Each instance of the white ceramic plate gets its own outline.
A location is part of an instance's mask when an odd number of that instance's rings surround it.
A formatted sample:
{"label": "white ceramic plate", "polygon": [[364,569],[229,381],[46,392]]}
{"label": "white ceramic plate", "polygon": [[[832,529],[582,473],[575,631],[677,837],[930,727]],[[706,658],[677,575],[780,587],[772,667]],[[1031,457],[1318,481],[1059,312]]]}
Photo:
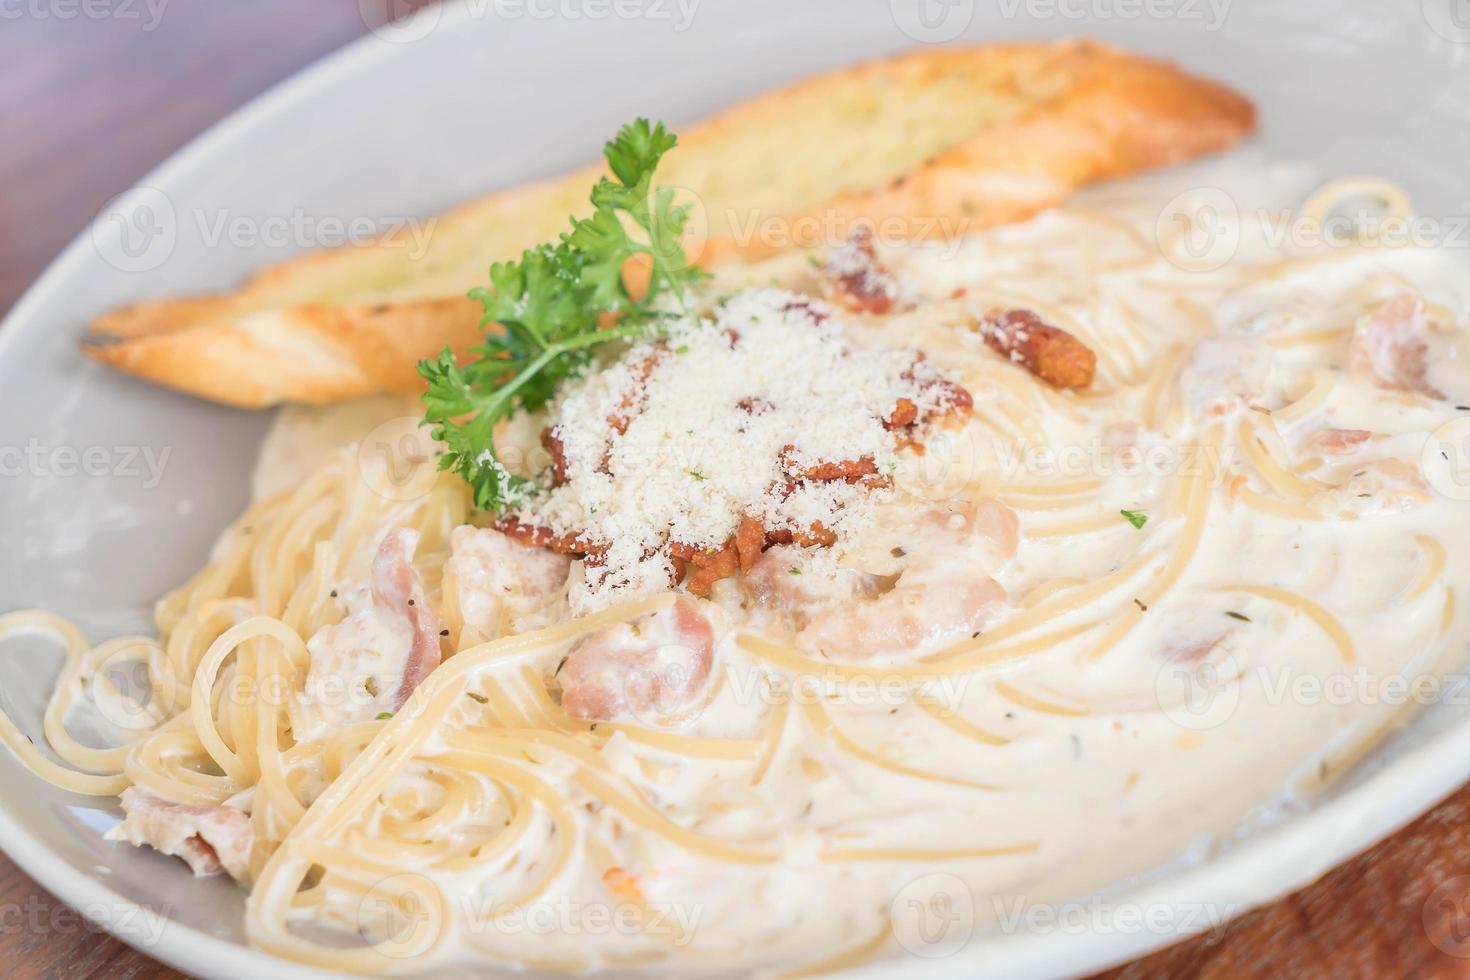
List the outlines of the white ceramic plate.
{"label": "white ceramic plate", "polygon": [[[112,207],[37,282],[0,328],[0,609],[44,606],[73,617],[96,637],[148,629],[151,602],[201,564],[213,537],[245,504],[249,469],[267,418],[209,406],[107,373],[79,357],[75,343],[90,315],[130,299],[228,286],[253,269],[311,244],[330,244],[341,223],[364,215],[385,224],[434,213],[470,195],[584,163],[618,124],[640,113],[682,124],[736,99],[803,74],[923,43],[1089,35],[1164,56],[1241,88],[1260,101],[1264,150],[1275,157],[1317,161],[1329,175],[1371,170],[1411,188],[1422,212],[1452,220],[1467,213],[1463,165],[1470,153],[1470,5],[1464,0],[1364,0],[803,0],[467,0],[429,11],[385,35],[369,37],[281,86],[197,140]],[[1309,811],[1252,833],[1187,870],[1159,872],[1093,900],[1116,912],[976,937],[962,953],[924,964],[932,975],[1046,976],[1081,973],[1132,957],[1209,923],[1186,910],[1238,911],[1293,890],[1411,819],[1470,777],[1464,709],[1444,704],[1429,711]],[[93,802],[48,790],[0,752],[0,846],[41,883],[127,940],[190,973],[213,977],[307,977],[316,973],[271,960],[243,946],[240,892],[220,880],[195,881],[178,862],[100,840],[116,816]],[[4,649],[0,700],[36,734],[54,660],[20,643]],[[1131,915],[1159,909],[1165,924],[1137,924]],[[868,967],[867,975],[898,975],[904,964]],[[285,243],[250,238],[286,227]]]}

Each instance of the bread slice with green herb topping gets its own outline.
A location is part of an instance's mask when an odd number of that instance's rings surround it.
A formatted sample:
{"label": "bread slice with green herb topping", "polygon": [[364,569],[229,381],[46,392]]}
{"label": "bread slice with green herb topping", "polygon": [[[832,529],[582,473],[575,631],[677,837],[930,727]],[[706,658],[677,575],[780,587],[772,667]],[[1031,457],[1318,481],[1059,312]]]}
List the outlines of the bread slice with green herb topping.
{"label": "bread slice with green herb topping", "polygon": [[[1085,184],[1229,148],[1254,130],[1254,110],[1246,98],[1167,64],[1085,41],[921,50],[824,74],[751,99],[683,131],[659,178],[694,208],[686,250],[704,266],[836,244],[859,222],[878,226],[887,238],[946,238],[1031,216]],[[231,405],[261,407],[286,402],[328,402],[382,390],[412,390],[421,384],[414,364],[448,346],[460,353],[481,340],[480,305],[462,296],[484,280],[486,269],[568,229],[570,216],[585,217],[592,209],[585,192],[603,171],[600,166],[481,198],[443,216],[418,240],[406,230],[368,245],[315,252],[265,269],[233,293],[147,301],[97,317],[83,350],[101,362],[160,384]]]}

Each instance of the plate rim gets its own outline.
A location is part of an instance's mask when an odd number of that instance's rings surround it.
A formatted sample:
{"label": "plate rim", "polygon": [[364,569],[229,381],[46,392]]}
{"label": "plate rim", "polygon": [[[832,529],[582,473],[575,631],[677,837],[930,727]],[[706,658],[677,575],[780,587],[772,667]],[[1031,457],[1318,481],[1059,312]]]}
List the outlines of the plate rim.
{"label": "plate rim", "polygon": [[[27,829],[0,796],[0,849],[24,872],[56,898],[75,910],[97,910],[90,919],[114,938],[148,956],[192,976],[255,978],[267,971],[283,980],[319,980],[342,975],[311,967],[203,932],[120,895],[102,880],[74,868]],[[326,53],[274,83],[193,136],[118,195],[103,204],[102,214],[109,203],[124,201],[144,188],[165,186],[188,175],[218,145],[232,142],[287,101],[310,98],[317,89],[369,68],[378,60],[390,59],[398,47],[368,27],[367,32]],[[0,360],[7,357],[30,321],[40,322],[33,310],[44,305],[47,296],[59,290],[92,250],[95,218],[81,229],[22,293],[0,322]],[[468,16],[471,8],[456,1],[440,5],[441,28]],[[136,916],[142,916],[149,927],[160,926],[157,942],[145,945],[132,934]]]}
{"label": "plate rim", "polygon": [[[1307,810],[1231,843],[1220,853],[1188,867],[1155,869],[1158,876],[1138,885],[1116,883],[1103,891],[1111,905],[1178,905],[1186,895],[1191,902],[1229,904],[1232,920],[1306,886],[1419,818],[1470,780],[1470,719],[1459,718],[1346,789],[1330,792]],[[121,896],[101,879],[75,868],[31,833],[0,796],[0,850],[51,895],[87,916],[118,940],[153,958],[194,976],[254,978],[267,971],[283,980],[312,980],[343,975],[302,964],[207,933]],[[949,959],[924,961],[932,975],[1034,977],[1081,975],[1126,962],[1203,932],[1211,923],[1171,931],[1101,932],[1011,935],[991,943],[982,935]],[[237,139],[288,101],[310,100],[318,90],[392,58],[401,47],[372,29],[281,79],[201,131],[141,177],[113,201],[184,178],[219,145]],[[25,290],[0,322],[0,360],[7,356],[48,296],[60,290],[92,252],[95,224],[88,222]],[[474,15],[470,0],[443,0],[434,12],[438,30],[450,31]],[[914,960],[897,957],[856,968],[850,976],[892,977]],[[160,929],[158,941],[145,945],[134,935],[138,916]],[[1387,734],[1379,746],[1405,736],[1401,730]]]}

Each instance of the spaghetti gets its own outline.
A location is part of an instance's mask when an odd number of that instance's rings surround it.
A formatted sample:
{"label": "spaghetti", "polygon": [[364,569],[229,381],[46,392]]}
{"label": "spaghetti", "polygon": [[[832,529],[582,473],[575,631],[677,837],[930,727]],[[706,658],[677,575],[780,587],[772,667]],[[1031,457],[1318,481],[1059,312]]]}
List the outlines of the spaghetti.
{"label": "spaghetti", "polygon": [[[593,555],[549,559],[497,535],[455,478],[441,474],[412,493],[383,492],[385,474],[353,447],[333,452],[306,478],[254,505],[222,537],[207,567],[156,606],[157,635],[90,644],[76,625],[40,611],[0,616],[0,641],[41,636],[61,649],[65,662],[43,719],[46,750],[0,714],[0,739],[42,778],[70,792],[125,797],[127,839],[189,851],[198,869],[230,845],[214,818],[242,819],[248,934],[263,950],[348,972],[416,972],[482,958],[542,970],[835,971],[911,948],[897,901],[913,883],[943,871],[983,922],[985,896],[1064,897],[1171,859],[1202,831],[1223,831],[1309,772],[1342,770],[1402,714],[1383,703],[1315,704],[1284,699],[1269,672],[1449,671],[1470,635],[1460,604],[1470,556],[1444,536],[1466,506],[1416,486],[1404,448],[1454,415],[1449,403],[1355,374],[1346,349],[1399,290],[1432,290],[1443,267],[1414,249],[1350,248],[1301,260],[1269,249],[1218,271],[1180,255],[1179,239],[1152,245],[1147,213],[1124,205],[1064,211],[965,242],[951,260],[926,247],[884,256],[919,307],[848,323],[852,344],[893,351],[921,341],[936,370],[961,380],[975,401],[966,421],[908,446],[860,528],[829,547],[777,540],[701,598],[635,591],[574,617],[566,593]],[[987,349],[970,326],[994,306],[1029,309],[1097,350],[1100,376],[1089,391],[1061,392]],[[573,692],[640,640],[683,621],[692,607],[710,636],[708,675],[655,676],[601,716]],[[420,682],[362,664],[410,638],[407,623],[432,623],[446,658]],[[382,561],[388,539],[418,544],[402,568],[430,609],[389,614]],[[1408,200],[1382,181],[1329,186],[1305,205],[1318,218],[1370,192],[1402,215]],[[81,715],[100,716],[118,739],[100,746],[79,735]],[[1251,320],[1260,336],[1243,335],[1232,315],[1290,307],[1308,314]],[[1268,720],[1273,742],[1261,752],[1242,752]],[[1436,294],[1431,315],[1440,322],[1460,308]],[[123,678],[147,675],[140,695]]]}

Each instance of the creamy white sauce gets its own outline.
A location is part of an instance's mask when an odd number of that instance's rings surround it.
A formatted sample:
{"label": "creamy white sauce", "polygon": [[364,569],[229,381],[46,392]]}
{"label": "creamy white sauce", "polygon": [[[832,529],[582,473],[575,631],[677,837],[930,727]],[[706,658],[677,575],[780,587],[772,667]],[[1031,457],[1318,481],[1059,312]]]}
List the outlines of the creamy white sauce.
{"label": "creamy white sauce", "polygon": [[324,406],[290,406],[280,409],[260,449],[252,481],[253,499],[260,500],[299,484],[344,446],[376,442],[394,443],[413,430],[422,416],[422,408],[412,396],[385,394]]}
{"label": "creamy white sauce", "polygon": [[[1220,214],[1216,232],[1240,241],[1231,261],[1214,270],[1186,271],[1112,226],[1123,221],[1151,247],[1161,206],[1180,186],[1230,186],[1241,203],[1273,209],[1300,200],[1312,185],[1301,172],[1252,162],[1108,188],[1077,203],[1111,218],[1062,211],[950,245],[884,251],[904,289],[937,300],[965,287],[968,295],[860,329],[865,344],[920,347],[975,394],[975,416],[963,429],[939,434],[898,473],[895,511],[837,558],[844,568],[884,577],[912,563],[955,563],[935,583],[978,573],[954,550],[902,526],[923,509],[967,511],[988,494],[1018,510],[1021,542],[1015,558],[977,563],[1004,588],[1008,604],[985,624],[993,631],[1049,600],[1058,578],[1097,582],[1139,559],[1133,578],[1039,628],[1060,633],[1095,620],[1098,626],[971,675],[939,676],[922,690],[1001,744],[966,739],[914,703],[905,685],[884,686],[915,651],[867,660],[869,676],[792,690],[781,673],[737,644],[741,633],[789,634],[779,617],[751,609],[738,581],[720,582],[714,596],[731,625],[715,652],[716,695],[682,733],[707,738],[761,738],[777,702],[794,697],[785,733],[764,777],[753,786],[748,763],[661,758],[617,735],[600,752],[664,816],[703,835],[775,849],[775,866],[707,862],[595,805],[575,807],[581,847],[542,902],[552,928],[486,926],[479,914],[533,879],[540,851],[493,875],[436,877],[453,908],[444,959],[578,956],[605,965],[657,951],[675,973],[759,969],[821,961],[893,927],[903,948],[921,945],[898,904],[926,875],[953,875],[952,897],[975,909],[980,937],[1017,904],[1058,902],[1208,850],[1240,828],[1303,802],[1406,713],[1394,684],[1459,668],[1470,639],[1470,551],[1458,537],[1470,508],[1432,467],[1407,505],[1369,464],[1432,455],[1431,433],[1465,415],[1470,379],[1459,344],[1467,307],[1461,258],[1435,250],[1296,250],[1273,243],[1270,216]],[[992,305],[1033,303],[1062,316],[1099,354],[1099,380],[1081,397],[1041,392],[1014,398],[995,382],[998,361],[963,324]],[[1367,307],[1407,287],[1442,307],[1453,319],[1434,347],[1431,378],[1447,401],[1389,392],[1344,372],[1352,326]],[[609,862],[637,876],[641,906],[693,931],[678,940],[588,923],[620,902],[605,881]],[[1209,474],[1208,515],[1193,556],[1160,598],[1138,603],[1186,544],[1187,522],[1170,499],[1187,473]],[[834,848],[951,850],[1025,845],[1035,848],[1004,857],[827,863],[819,855]],[[804,703],[814,702],[852,743],[932,778],[882,770],[816,729]],[[299,414],[284,416],[262,470],[306,455]],[[1256,437],[1306,491],[1283,493],[1240,447]],[[1344,455],[1324,456],[1311,442],[1323,428],[1369,430],[1374,436]],[[746,276],[800,282],[802,265],[785,260]],[[1252,508],[1250,496],[1292,506],[1275,513]],[[1024,492],[1065,483],[1087,488],[1074,494]],[[1307,598],[1311,611],[1280,601],[1278,589]],[[1153,389],[1156,366],[1173,356],[1175,368]],[[319,413],[305,427],[323,434],[333,413]],[[1045,439],[1037,443],[1017,405],[1031,413]],[[955,641],[941,629],[921,653]],[[1140,530],[1121,516],[1125,510],[1149,518]],[[348,408],[349,431],[371,413]],[[539,775],[563,785],[554,762]],[[1090,656],[1117,629],[1116,643]],[[568,787],[573,802],[596,802]]]}

